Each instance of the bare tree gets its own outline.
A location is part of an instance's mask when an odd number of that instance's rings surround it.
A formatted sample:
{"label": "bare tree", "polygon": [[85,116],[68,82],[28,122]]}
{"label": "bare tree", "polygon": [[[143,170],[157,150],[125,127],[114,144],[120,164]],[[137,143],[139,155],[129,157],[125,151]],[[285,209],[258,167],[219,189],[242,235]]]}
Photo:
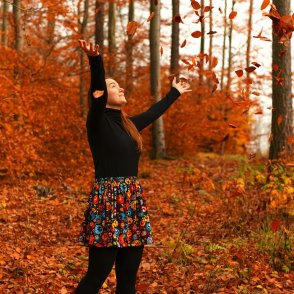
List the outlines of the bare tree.
{"label": "bare tree", "polygon": [[8,37],[7,39],[8,29],[7,23],[8,15],[8,2],[9,1],[5,0],[3,2],[3,10],[2,27],[2,34],[1,41],[3,45],[7,45],[8,43]]}
{"label": "bare tree", "polygon": [[114,74],[115,70],[115,66],[116,60],[115,62],[116,52],[116,42],[115,35],[116,27],[115,2],[112,1],[114,0],[109,1],[108,20],[108,48],[109,54],[108,71],[108,75],[112,76]]}
{"label": "bare tree", "polygon": [[[179,67],[179,24],[178,22],[172,21],[172,32],[171,39],[172,37],[171,43],[172,41],[171,48],[170,71],[171,73],[175,73],[178,71]],[[172,0],[172,18],[174,21],[174,16],[179,15],[179,0]]]}

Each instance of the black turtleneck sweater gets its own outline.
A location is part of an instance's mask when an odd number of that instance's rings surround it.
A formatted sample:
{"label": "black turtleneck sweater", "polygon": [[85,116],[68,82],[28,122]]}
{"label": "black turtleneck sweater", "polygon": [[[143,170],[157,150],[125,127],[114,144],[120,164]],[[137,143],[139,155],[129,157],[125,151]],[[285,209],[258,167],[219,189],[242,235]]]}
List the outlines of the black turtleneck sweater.
{"label": "black turtleneck sweater", "polygon": [[[140,153],[136,148],[137,146],[136,142],[127,132],[124,128],[122,122],[120,109],[106,108],[107,98],[107,91],[103,61],[100,54],[97,56],[88,56],[91,73],[91,83],[89,91],[90,106],[86,123],[88,139],[93,158],[95,169],[95,178],[101,177],[138,176],[138,165]],[[141,131],[164,113],[175,100],[180,96],[180,92],[176,88],[172,87],[166,97],[155,103],[146,111],[135,116],[129,117],[135,125],[138,130]],[[104,91],[103,95],[98,98],[94,98],[93,93],[97,90]]]}

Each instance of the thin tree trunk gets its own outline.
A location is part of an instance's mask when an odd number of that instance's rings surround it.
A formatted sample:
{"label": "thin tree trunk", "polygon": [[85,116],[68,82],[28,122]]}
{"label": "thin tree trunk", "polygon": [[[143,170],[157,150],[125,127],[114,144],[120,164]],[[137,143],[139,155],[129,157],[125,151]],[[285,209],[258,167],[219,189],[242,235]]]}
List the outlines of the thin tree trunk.
{"label": "thin tree trunk", "polygon": [[[269,159],[284,158],[291,155],[292,147],[288,140],[289,136],[293,136],[293,116],[291,92],[291,41],[288,48],[278,43],[279,39],[273,32],[273,37],[272,48],[273,52],[272,71],[272,88],[273,92],[272,105],[273,108],[272,113],[272,118],[271,129],[272,139],[270,143],[269,155]],[[280,0],[274,0],[273,2],[281,16],[290,15],[290,0],[278,1]],[[283,79],[283,86],[279,85],[276,79],[277,76]],[[279,75],[274,69],[274,65],[278,65],[279,69]],[[286,54],[281,54],[282,50],[286,50]]]}
{"label": "thin tree trunk", "polygon": [[[204,53],[205,49],[205,19],[202,19],[201,24],[201,32],[202,32],[200,44],[200,53]],[[201,86],[203,83],[203,75],[204,63],[204,59],[201,59],[200,66],[199,81]],[[204,8],[205,4],[204,0],[201,0],[201,14],[203,17],[204,13]]]}
{"label": "thin tree trunk", "polygon": [[[80,75],[80,107],[81,111],[80,115],[83,117],[87,116],[86,115],[86,102],[85,95],[86,97],[85,84],[85,80],[83,76],[84,75]],[[84,3],[84,9],[83,16],[81,24],[81,38],[85,40],[86,39],[86,35],[87,25],[89,17],[89,0],[85,0]],[[84,53],[81,49],[80,52],[80,68],[82,73],[84,72],[85,66],[85,57]]]}
{"label": "thin tree trunk", "polygon": [[[126,89],[127,93],[131,93],[133,88],[132,84],[133,76],[133,51],[132,36],[130,35],[128,35],[128,39],[126,45]],[[129,5],[128,16],[128,20],[129,22],[134,20],[134,0],[130,0]]]}
{"label": "thin tree trunk", "polygon": [[[151,95],[155,97],[156,102],[161,99],[161,90],[160,67],[160,0],[157,0],[158,4],[156,6],[153,1],[151,1],[150,12],[154,11],[154,16],[150,22],[150,30],[149,34],[150,48],[150,61],[151,65],[150,72],[150,82],[151,90],[150,88]],[[153,145],[151,157],[152,159],[164,157],[165,155],[165,140],[162,117],[159,117],[152,125],[152,131]]]}
{"label": "thin tree trunk", "polygon": [[95,43],[99,45],[99,51],[102,56],[103,56],[104,48],[104,43],[103,45],[104,37],[104,3],[106,2],[101,2],[98,0],[96,0],[95,25]]}
{"label": "thin tree trunk", "polygon": [[226,48],[227,30],[227,0],[225,0],[224,18],[224,33],[223,40],[222,57],[222,61],[221,78],[221,90],[223,90],[224,78],[225,66],[226,54]]}
{"label": "thin tree trunk", "polygon": [[[251,46],[252,28],[252,23],[253,5],[253,0],[250,0],[249,12],[248,27],[248,37],[247,42],[246,59],[246,67],[249,67],[250,63],[250,58]],[[250,89],[250,85],[248,82],[246,85],[246,91],[248,94]],[[247,78],[251,77],[250,76],[250,74],[248,71],[247,73]]]}
{"label": "thin tree trunk", "polygon": [[[21,0],[14,0],[13,3],[13,9],[14,31],[14,42],[15,40],[14,46],[17,53],[18,51],[18,60],[19,58],[20,62],[22,57],[21,52],[23,48],[23,34],[22,30],[21,7]],[[22,79],[20,70],[18,64],[14,64],[14,77],[15,85],[18,85],[20,88]],[[19,122],[18,123],[19,128],[23,128],[24,124],[23,116],[21,112],[14,114],[14,119]],[[23,107],[23,102],[20,97],[21,104],[20,102],[21,107],[22,105]],[[18,99],[18,94],[17,92],[15,98]]]}
{"label": "thin tree trunk", "polygon": [[[209,55],[210,59],[209,60],[209,67],[210,73],[212,70],[212,58],[211,60],[212,55],[213,39],[213,34],[210,34],[209,45]],[[212,10],[213,12],[212,8],[209,13],[209,29],[211,33],[213,29],[213,17]],[[210,89],[212,86],[212,81],[210,77],[209,84]],[[212,0],[210,0],[210,7],[212,7]]]}
{"label": "thin tree trunk", "polygon": [[115,4],[113,1],[109,2],[108,21],[108,46],[109,54],[108,71],[108,75],[113,76],[115,71],[115,67],[116,59],[115,61],[116,53],[116,41],[115,37],[116,25],[115,6]]}
{"label": "thin tree trunk", "polygon": [[[177,73],[179,68],[179,24],[178,22],[172,21],[172,32],[171,39],[172,37],[171,43],[172,41],[171,48],[170,70],[171,73]],[[172,17],[173,21],[174,19],[175,16],[180,14],[179,7],[179,0],[172,0]]]}
{"label": "thin tree trunk", "polygon": [[9,4],[7,0],[4,0],[3,5],[3,11],[2,28],[2,34],[1,41],[3,45],[8,45],[8,37],[7,39],[8,31],[8,21],[7,23],[8,15],[8,4]]}

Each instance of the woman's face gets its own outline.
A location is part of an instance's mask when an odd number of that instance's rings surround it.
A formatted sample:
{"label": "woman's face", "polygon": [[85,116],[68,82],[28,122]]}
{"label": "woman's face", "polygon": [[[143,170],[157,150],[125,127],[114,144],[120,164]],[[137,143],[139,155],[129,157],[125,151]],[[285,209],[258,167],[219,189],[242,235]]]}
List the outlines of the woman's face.
{"label": "woman's face", "polygon": [[116,81],[110,78],[107,78],[106,80],[106,84],[108,93],[107,106],[111,108],[115,108],[120,109],[121,106],[127,103],[127,101],[124,95],[124,89],[120,87]]}

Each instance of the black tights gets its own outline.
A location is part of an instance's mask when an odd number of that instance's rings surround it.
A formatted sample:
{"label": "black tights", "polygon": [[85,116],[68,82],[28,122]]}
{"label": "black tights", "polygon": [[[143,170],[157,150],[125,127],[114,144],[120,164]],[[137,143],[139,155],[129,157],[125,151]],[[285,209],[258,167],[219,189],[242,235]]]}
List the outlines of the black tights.
{"label": "black tights", "polygon": [[86,274],[79,283],[74,293],[77,294],[97,294],[98,291],[102,286],[107,277],[111,271],[115,261],[115,270],[117,283],[115,294],[132,294],[136,293],[135,288],[137,273],[142,256],[144,247],[144,245],[141,246],[119,247],[114,246],[110,247],[101,247],[89,246],[89,253],[88,270]]}

